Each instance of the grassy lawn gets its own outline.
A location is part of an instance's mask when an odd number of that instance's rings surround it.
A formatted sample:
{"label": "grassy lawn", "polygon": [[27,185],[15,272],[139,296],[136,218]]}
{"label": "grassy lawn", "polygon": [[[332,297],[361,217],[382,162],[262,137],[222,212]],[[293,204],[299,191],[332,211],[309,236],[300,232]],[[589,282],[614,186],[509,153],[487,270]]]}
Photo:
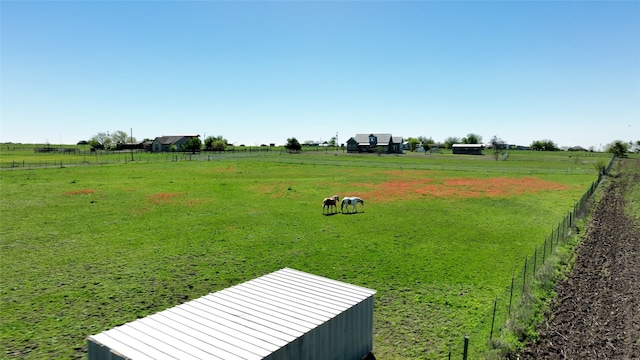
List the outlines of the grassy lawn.
{"label": "grassy lawn", "polygon": [[[274,152],[249,156],[200,155],[201,161],[166,161],[159,157],[101,166],[68,166],[31,170],[19,168],[0,171],[0,309],[0,358],[67,358],[87,356],[85,337],[285,267],[289,267],[377,290],[374,319],[374,353],[378,359],[444,358],[451,343],[459,348],[465,335],[490,316],[494,298],[508,286],[513,272],[580,198],[597,176],[593,163],[606,154],[576,156],[566,152],[546,154],[514,151],[506,161],[495,161],[490,157],[411,154],[400,156],[363,156],[320,152],[298,155]],[[322,216],[322,199],[334,194],[361,196],[366,202],[358,214]],[[1,152],[0,162],[17,161],[39,154]],[[472,341],[471,351],[485,346]]]}

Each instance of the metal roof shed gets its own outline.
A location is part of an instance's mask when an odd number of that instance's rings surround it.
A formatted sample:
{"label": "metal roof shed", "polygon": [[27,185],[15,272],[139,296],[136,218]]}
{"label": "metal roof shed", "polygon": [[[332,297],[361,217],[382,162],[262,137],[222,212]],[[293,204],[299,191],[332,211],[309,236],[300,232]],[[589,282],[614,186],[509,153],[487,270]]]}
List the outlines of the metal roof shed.
{"label": "metal roof shed", "polygon": [[300,359],[348,359],[360,360],[373,350],[373,302],[376,291],[287,268],[280,270],[182,304],[143,318],[88,337],[88,360],[152,359],[267,359],[271,360]]}
{"label": "metal roof shed", "polygon": [[453,144],[452,147],[452,153],[455,154],[480,155],[484,154],[482,152],[484,148],[484,144]]}

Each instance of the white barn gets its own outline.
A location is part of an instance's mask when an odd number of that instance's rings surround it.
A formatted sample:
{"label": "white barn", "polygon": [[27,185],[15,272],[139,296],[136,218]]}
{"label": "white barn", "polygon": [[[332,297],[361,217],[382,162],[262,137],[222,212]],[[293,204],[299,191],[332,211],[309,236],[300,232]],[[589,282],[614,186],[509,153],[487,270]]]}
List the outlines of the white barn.
{"label": "white barn", "polygon": [[376,291],[287,268],[280,270],[182,304],[143,318],[88,337],[88,360],[156,359],[267,359],[271,360],[332,359],[360,360],[373,350],[373,302]]}

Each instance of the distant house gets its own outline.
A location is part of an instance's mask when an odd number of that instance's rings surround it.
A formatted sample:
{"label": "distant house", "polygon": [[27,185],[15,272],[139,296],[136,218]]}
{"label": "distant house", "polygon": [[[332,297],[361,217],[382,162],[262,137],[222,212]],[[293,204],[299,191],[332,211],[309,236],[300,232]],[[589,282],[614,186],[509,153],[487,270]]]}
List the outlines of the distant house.
{"label": "distant house", "polygon": [[384,153],[404,153],[402,144],[403,142],[403,138],[397,136],[395,137],[390,134],[356,134],[355,137],[351,137],[347,142],[347,152],[354,153],[371,153],[380,151]]}
{"label": "distant house", "polygon": [[156,137],[153,141],[151,145],[151,151],[155,152],[183,151],[182,147],[189,139],[194,138],[199,138],[199,135],[180,135],[178,136],[168,136]]}
{"label": "distant house", "polygon": [[452,146],[453,154],[457,154],[478,155],[483,155],[484,144],[453,144]]}

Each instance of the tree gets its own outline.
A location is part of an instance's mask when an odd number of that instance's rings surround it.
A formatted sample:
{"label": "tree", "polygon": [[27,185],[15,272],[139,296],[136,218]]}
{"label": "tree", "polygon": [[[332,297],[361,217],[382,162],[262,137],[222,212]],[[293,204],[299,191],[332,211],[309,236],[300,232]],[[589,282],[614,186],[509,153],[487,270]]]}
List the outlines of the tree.
{"label": "tree", "polygon": [[117,130],[110,134],[107,132],[100,132],[89,139],[88,144],[95,148],[97,145],[101,145],[105,148],[110,148],[111,144],[126,143],[135,143],[136,139],[123,130]]}
{"label": "tree", "polygon": [[426,149],[425,145],[433,144],[435,143],[432,137],[418,136],[418,140],[420,141],[424,148],[425,147]]}
{"label": "tree", "polygon": [[597,170],[599,175],[604,175],[606,170],[607,164],[601,157],[599,160],[598,158],[594,164],[595,169]]}
{"label": "tree", "polygon": [[407,141],[410,146],[410,151],[415,151],[420,143],[420,140],[417,138],[409,137],[407,140]]}
{"label": "tree", "polygon": [[298,140],[294,137],[290,138],[288,138],[285,147],[289,152],[300,152],[301,150],[301,146]]}
{"label": "tree", "polygon": [[546,139],[544,140],[538,140],[534,141],[531,145],[531,149],[533,150],[540,151],[556,151],[560,150],[554,142],[550,140]]}
{"label": "tree", "polygon": [[335,147],[336,145],[337,147],[337,138],[338,137],[334,136],[329,140],[328,144]]}
{"label": "tree", "polygon": [[94,145],[92,144],[97,144],[102,145],[106,147],[110,144],[111,141],[109,135],[105,132],[100,132],[90,138],[89,142],[93,147]]}
{"label": "tree", "polygon": [[94,138],[92,138],[88,141],[88,145],[89,145],[93,148],[97,147],[98,146],[102,145],[101,143]]}
{"label": "tree", "polygon": [[464,138],[462,138],[461,142],[464,144],[480,144],[482,140],[482,136],[476,134],[470,133]]}
{"label": "tree", "polygon": [[129,134],[126,132],[122,130],[116,130],[111,134],[111,138],[112,142],[117,144],[120,143],[128,143],[130,139]]}
{"label": "tree", "polygon": [[456,137],[447,137],[444,142],[445,148],[450,149],[451,149],[453,144],[455,144],[460,143],[460,139]]}
{"label": "tree", "polygon": [[206,138],[204,142],[205,150],[211,150],[213,146],[213,142],[216,140],[211,136],[210,136]]}
{"label": "tree", "polygon": [[195,154],[196,151],[200,151],[202,146],[202,143],[199,137],[190,137],[182,146],[182,148],[187,151],[191,151]]}
{"label": "tree", "polygon": [[628,143],[624,142],[620,140],[617,140],[607,145],[606,150],[607,152],[611,153],[616,157],[625,157],[627,156],[628,148]]}
{"label": "tree", "polygon": [[501,139],[494,135],[490,142],[490,146],[491,146],[494,158],[497,161],[502,154],[504,153],[504,149],[506,148],[506,143]]}
{"label": "tree", "polygon": [[216,151],[223,151],[226,149],[226,145],[227,145],[225,141],[218,139],[219,140],[215,140],[211,146],[211,150]]}
{"label": "tree", "polygon": [[226,146],[228,146],[228,142],[223,136],[219,135],[217,136],[210,136],[206,138],[204,143],[206,151],[207,150],[222,151],[226,149]]}

